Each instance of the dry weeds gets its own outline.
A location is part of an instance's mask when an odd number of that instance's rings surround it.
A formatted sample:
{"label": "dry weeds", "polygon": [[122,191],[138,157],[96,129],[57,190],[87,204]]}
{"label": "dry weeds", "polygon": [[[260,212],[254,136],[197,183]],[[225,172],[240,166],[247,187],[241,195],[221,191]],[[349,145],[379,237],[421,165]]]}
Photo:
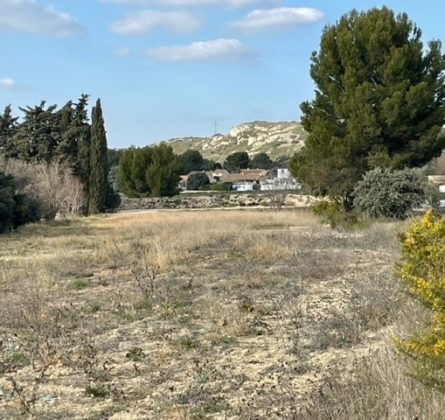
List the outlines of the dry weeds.
{"label": "dry weeds", "polygon": [[[428,408],[426,395],[402,374],[402,368],[387,349],[391,328],[404,317],[405,303],[391,274],[397,253],[396,224],[378,224],[361,231],[339,232],[320,225],[308,212],[236,211],[154,212],[114,215],[31,226],[0,238],[0,418],[84,419],[321,418],[434,418],[444,407],[437,397]],[[426,408],[427,417],[415,410],[415,404]]]}

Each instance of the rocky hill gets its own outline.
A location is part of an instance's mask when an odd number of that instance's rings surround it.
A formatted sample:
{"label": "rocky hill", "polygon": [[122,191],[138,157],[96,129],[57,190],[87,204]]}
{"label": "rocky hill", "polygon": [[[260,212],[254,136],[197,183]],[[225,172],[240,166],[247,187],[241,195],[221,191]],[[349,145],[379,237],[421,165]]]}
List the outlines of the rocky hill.
{"label": "rocky hill", "polygon": [[261,152],[265,152],[273,159],[285,156],[289,157],[302,148],[306,135],[301,125],[295,122],[280,122],[276,123],[266,122],[253,122],[241,124],[233,128],[228,135],[217,134],[212,137],[196,137],[176,138],[163,142],[172,146],[176,155],[190,149],[197,150],[206,158],[221,162],[231,153],[239,151],[246,151],[252,156]]}

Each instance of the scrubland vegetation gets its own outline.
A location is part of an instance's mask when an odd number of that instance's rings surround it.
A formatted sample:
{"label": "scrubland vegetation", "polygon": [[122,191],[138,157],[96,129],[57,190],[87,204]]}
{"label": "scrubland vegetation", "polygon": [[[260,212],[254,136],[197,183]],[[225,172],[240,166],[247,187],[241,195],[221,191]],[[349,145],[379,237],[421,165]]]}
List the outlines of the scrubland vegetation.
{"label": "scrubland vegetation", "polygon": [[394,261],[399,258],[398,232],[404,231],[406,222],[381,222],[353,231],[333,230],[321,224],[316,217],[304,211],[233,211],[215,211],[130,213],[29,226],[0,238],[0,315],[2,320],[0,344],[0,418],[126,418],[290,418],[350,419],[355,418],[441,418],[443,399],[406,376],[410,361],[405,364],[394,355],[392,339],[412,330],[427,315],[400,291],[394,275]]}

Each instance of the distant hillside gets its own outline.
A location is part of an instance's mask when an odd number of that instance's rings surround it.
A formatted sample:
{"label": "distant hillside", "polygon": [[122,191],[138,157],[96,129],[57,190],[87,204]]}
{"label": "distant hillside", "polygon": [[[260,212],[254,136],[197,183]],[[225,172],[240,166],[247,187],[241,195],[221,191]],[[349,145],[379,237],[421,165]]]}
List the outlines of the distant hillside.
{"label": "distant hillside", "polygon": [[176,138],[162,142],[171,145],[176,154],[180,154],[189,149],[198,150],[206,158],[221,162],[230,154],[237,151],[247,151],[251,156],[261,152],[266,152],[273,160],[283,156],[289,157],[302,148],[306,135],[301,125],[295,122],[280,122],[276,123],[264,122],[252,122],[242,124],[233,128],[228,135],[224,135],[218,134],[212,137],[203,138],[197,137]]}

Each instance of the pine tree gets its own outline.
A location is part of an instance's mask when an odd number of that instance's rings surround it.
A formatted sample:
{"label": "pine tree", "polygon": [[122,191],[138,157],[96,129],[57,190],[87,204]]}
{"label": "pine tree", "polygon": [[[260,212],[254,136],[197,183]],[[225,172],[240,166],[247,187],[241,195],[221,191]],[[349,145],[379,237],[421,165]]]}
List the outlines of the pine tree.
{"label": "pine tree", "polygon": [[93,107],[92,113],[91,136],[90,159],[89,195],[89,214],[95,214],[103,212],[105,209],[108,190],[108,172],[107,143],[106,134],[100,99],[98,99],[95,107]]}
{"label": "pine tree", "polygon": [[24,114],[23,122],[18,127],[10,141],[11,151],[16,158],[27,161],[38,162],[49,162],[54,158],[60,139],[59,118],[59,114],[55,112],[57,105],[52,105],[46,108],[46,104],[43,100],[39,105],[33,107],[19,108]]}
{"label": "pine tree", "polygon": [[120,190],[129,197],[149,197],[170,196],[177,193],[180,179],[177,158],[174,154],[171,146],[162,144],[157,146],[140,148],[131,148],[124,151],[119,163],[117,179]]}
{"label": "pine tree", "polygon": [[445,84],[444,80],[445,60],[441,53],[441,43],[437,41],[430,42],[428,51],[424,49],[421,40],[421,30],[411,22],[406,14],[395,15],[390,9],[385,7],[361,13],[353,11],[345,15],[334,25],[326,27],[323,32],[319,51],[312,54],[311,76],[316,85],[315,100],[301,104],[303,126],[309,134],[304,150],[292,159],[290,166],[295,177],[306,184],[314,192],[328,195],[343,201],[346,207],[351,204],[354,186],[364,173],[375,167],[388,167],[394,169],[421,166],[440,154],[445,145],[445,136],[439,134],[445,115]]}
{"label": "pine tree", "polygon": [[235,152],[227,156],[227,157],[224,163],[224,169],[225,169],[230,172],[236,172],[241,170],[242,169],[246,169],[250,166],[250,161],[249,156],[247,152]]}

